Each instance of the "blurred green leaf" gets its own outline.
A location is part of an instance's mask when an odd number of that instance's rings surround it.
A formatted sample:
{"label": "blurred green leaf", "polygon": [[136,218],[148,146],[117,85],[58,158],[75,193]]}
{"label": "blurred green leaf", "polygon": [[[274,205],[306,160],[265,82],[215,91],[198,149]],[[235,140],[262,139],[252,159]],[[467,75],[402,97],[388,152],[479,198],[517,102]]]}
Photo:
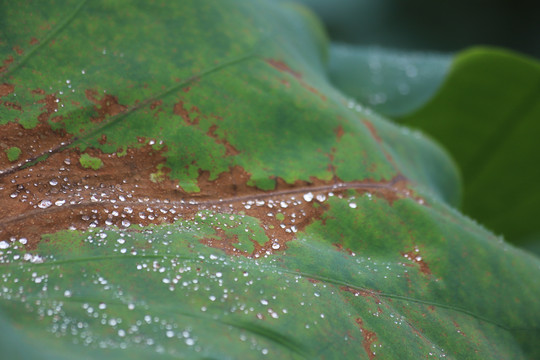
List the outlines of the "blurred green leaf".
{"label": "blurred green leaf", "polygon": [[534,165],[540,163],[540,150],[538,143],[540,128],[540,65],[537,61],[502,50],[483,48],[476,48],[459,54],[454,61],[450,72],[439,92],[424,107],[398,120],[403,123],[421,129],[437,139],[450,151],[462,170],[464,181],[464,192],[463,211],[495,231],[503,234],[513,243],[524,243],[528,237],[537,234],[540,230],[536,215],[540,202],[540,169]]}
{"label": "blurred green leaf", "polygon": [[370,107],[378,112],[387,116],[395,116],[404,115],[417,109],[426,103],[434,94],[444,79],[451,63],[452,56],[432,53],[416,53],[390,50],[379,48],[355,46],[342,44],[333,44],[330,49],[329,73],[332,83],[345,93],[353,97],[357,101]]}

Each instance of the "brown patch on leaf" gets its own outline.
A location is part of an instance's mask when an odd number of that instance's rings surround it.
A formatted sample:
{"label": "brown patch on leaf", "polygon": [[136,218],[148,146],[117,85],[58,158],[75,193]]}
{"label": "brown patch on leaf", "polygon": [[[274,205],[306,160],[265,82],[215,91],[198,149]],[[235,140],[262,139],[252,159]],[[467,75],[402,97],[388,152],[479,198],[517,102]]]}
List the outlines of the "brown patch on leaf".
{"label": "brown patch on leaf", "polygon": [[3,97],[8,95],[14,92],[14,85],[6,83],[2,83],[4,84],[0,84],[0,97]]}
{"label": "brown patch on leaf", "polygon": [[184,103],[181,99],[179,102],[174,105],[173,112],[175,114],[182,117],[182,118],[186,123],[191,125],[191,124],[195,125],[199,122],[198,121],[196,122],[191,120],[189,112],[184,107]]}
{"label": "brown patch on leaf", "polygon": [[273,67],[279,71],[288,73],[298,79],[301,79],[302,75],[300,73],[293,70],[284,62],[280,60],[271,59],[267,59],[266,62]]}
{"label": "brown patch on leaf", "polygon": [[[68,229],[85,230],[92,227],[111,227],[128,228],[136,223],[145,226],[151,224],[171,223],[180,219],[193,220],[201,210],[210,210],[220,214],[243,215],[257,219],[267,239],[263,245],[252,239],[254,249],[251,253],[237,249],[238,237],[227,235],[216,226],[214,236],[200,240],[205,244],[221,249],[230,254],[257,257],[285,250],[288,242],[296,239],[296,234],[321,216],[327,208],[326,201],[330,196],[343,197],[347,189],[354,189],[360,193],[368,191],[390,202],[408,196],[407,180],[401,177],[385,182],[366,181],[345,183],[337,178],[327,181],[312,178],[308,181],[289,183],[277,177],[275,190],[264,191],[248,185],[251,175],[238,165],[210,180],[210,172],[200,171],[198,181],[200,192],[188,194],[179,187],[177,181],[167,178],[171,170],[164,166],[167,148],[153,149],[145,138],[138,138],[140,146],[127,149],[119,154],[106,154],[97,149],[87,148],[84,153],[101,161],[96,170],[90,165],[83,166],[80,161],[82,155],[79,149],[69,147],[74,137],[60,130],[53,131],[48,121],[58,107],[56,96],[36,88],[32,93],[43,97],[37,102],[43,104],[37,126],[29,130],[14,122],[0,126],[0,143],[4,149],[15,146],[22,150],[21,161],[12,165],[2,151],[0,161],[0,238],[12,241],[25,237],[27,249],[35,248],[41,239],[41,235]],[[107,95],[98,100],[96,91],[86,91],[87,98],[96,104],[97,122],[127,110],[119,104],[116,97]],[[238,150],[216,134],[217,127],[212,126],[206,134],[225,147],[229,156],[237,155]],[[24,167],[24,162],[42,159],[31,167]],[[163,104],[156,100],[149,108],[156,109]],[[191,107],[192,113],[200,113],[197,107]],[[9,85],[4,87],[4,92],[12,91]],[[49,121],[62,121],[60,116]],[[104,134],[100,142],[108,141]]]}
{"label": "brown patch on leaf", "polygon": [[401,253],[403,257],[419,265],[420,268],[420,272],[426,275],[431,275],[432,273],[428,265],[423,258],[420,253],[418,248],[416,246],[415,249],[404,253]]}
{"label": "brown patch on leaf", "polygon": [[39,43],[39,40],[37,38],[33,37],[30,40],[29,44],[31,45],[35,45]]}
{"label": "brown patch on leaf", "polygon": [[216,143],[218,143],[224,145],[226,149],[226,156],[231,156],[238,155],[240,152],[231,144],[225,139],[219,137],[215,132],[218,128],[216,124],[213,124],[209,129],[206,134],[210,137],[214,139]]}
{"label": "brown patch on leaf", "polygon": [[5,107],[13,109],[13,110],[22,111],[22,108],[20,104],[15,102],[4,102],[4,105]]}
{"label": "brown patch on leaf", "polygon": [[376,291],[365,289],[357,289],[346,286],[340,286],[340,289],[343,291],[349,292],[353,294],[356,296],[366,297],[370,297],[374,300],[376,304],[381,304],[381,301],[378,295],[381,291]]}
{"label": "brown patch on leaf", "polygon": [[[36,92],[36,94],[41,94],[45,97],[37,102],[44,105],[40,108],[43,112],[38,116],[38,120],[42,123],[47,122],[52,114],[56,112],[58,108],[58,104],[56,96],[51,94],[47,95],[41,90],[43,92]],[[39,91],[39,89],[34,91]]]}
{"label": "brown patch on leaf", "polygon": [[345,133],[343,128],[342,125],[339,125],[334,131],[336,135],[338,141],[340,140]]}
{"label": "brown patch on leaf", "polygon": [[365,328],[363,321],[361,318],[356,318],[355,321],[358,326],[359,327],[362,334],[363,339],[362,343],[365,350],[370,360],[374,359],[376,357],[374,353],[371,348],[373,343],[377,342],[377,337],[376,333]]}
{"label": "brown patch on leaf", "polygon": [[8,66],[12,63],[13,63],[14,59],[12,56],[10,56],[5,60],[3,62],[4,65],[1,67],[0,68],[0,73],[1,73],[7,70]]}
{"label": "brown patch on leaf", "polygon": [[126,106],[118,103],[118,97],[106,94],[100,99],[98,99],[98,92],[94,90],[86,90],[85,94],[88,100],[89,100],[95,104],[95,109],[98,115],[99,116],[91,118],[91,121],[98,123],[102,122],[107,116],[115,116],[127,110]]}
{"label": "brown patch on leaf", "polygon": [[[267,63],[276,69],[281,72],[287,73],[295,77],[304,88],[320,97],[324,101],[326,101],[326,96],[322,94],[315,88],[307,83],[302,79],[302,75],[298,72],[291,69],[286,63],[281,60],[270,59],[266,59]],[[290,85],[287,81],[283,84],[287,87],[290,87]]]}
{"label": "brown patch on leaf", "polygon": [[[97,170],[83,167],[80,161],[82,153],[77,149],[69,148],[61,152],[53,153],[47,158],[33,166],[0,177],[0,238],[14,241],[23,237],[27,239],[27,248],[34,248],[41,239],[41,235],[67,229],[85,230],[95,226],[115,226],[126,228],[133,224],[155,224],[177,220],[179,212],[188,217],[194,215],[196,209],[185,209],[171,204],[171,199],[184,198],[172,180],[164,180],[158,183],[152,182],[152,173],[158,172],[157,165],[165,161],[162,153],[167,149],[155,150],[149,145],[135,149],[127,149],[127,155],[119,157],[115,154],[105,154],[95,149],[87,149],[85,153],[102,161],[103,165]],[[165,173],[169,169],[160,169]]]}

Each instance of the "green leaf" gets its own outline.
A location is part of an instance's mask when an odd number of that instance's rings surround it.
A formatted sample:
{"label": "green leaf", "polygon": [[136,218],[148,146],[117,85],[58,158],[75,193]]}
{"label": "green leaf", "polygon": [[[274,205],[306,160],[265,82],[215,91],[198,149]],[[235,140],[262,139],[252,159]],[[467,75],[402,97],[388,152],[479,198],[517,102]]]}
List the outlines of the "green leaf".
{"label": "green leaf", "polygon": [[533,165],[540,162],[540,153],[537,140],[540,130],[540,103],[540,62],[502,50],[477,48],[459,54],[454,61],[451,70],[442,87],[429,103],[415,112],[400,118],[400,122],[421,129],[436,138],[450,151],[462,170],[464,181],[464,194],[463,209],[465,213],[477,219],[491,229],[503,234],[512,242],[523,243],[540,233],[536,214],[540,201],[540,185],[537,180],[540,176],[540,169]]}
{"label": "green leaf", "polygon": [[384,49],[340,44],[333,44],[330,51],[329,73],[331,81],[341,90],[361,103],[371,107],[380,113],[389,116],[397,116],[409,113],[425,104],[439,88],[447,73],[452,58],[448,55],[419,52],[415,53]]}
{"label": "green leaf", "polygon": [[[22,154],[14,163],[0,157],[0,329],[9,333],[1,341],[3,354],[26,358],[134,359],[383,358],[417,359],[426,357],[524,359],[538,357],[540,260],[502,241],[452,208],[461,194],[457,171],[446,152],[420,133],[395,125],[350,99],[329,83],[326,71],[327,40],[317,20],[307,9],[284,2],[259,1],[99,2],[55,1],[3,5],[0,83],[0,134],[3,148],[18,146]],[[82,155],[102,161],[96,169],[81,162]]]}

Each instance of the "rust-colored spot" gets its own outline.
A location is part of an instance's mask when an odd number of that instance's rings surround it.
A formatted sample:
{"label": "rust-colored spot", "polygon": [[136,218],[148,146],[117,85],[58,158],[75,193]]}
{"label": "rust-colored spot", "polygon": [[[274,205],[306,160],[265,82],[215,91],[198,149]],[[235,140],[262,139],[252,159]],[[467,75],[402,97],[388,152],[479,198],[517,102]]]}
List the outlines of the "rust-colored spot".
{"label": "rust-colored spot", "polygon": [[374,344],[377,340],[377,336],[375,332],[369,330],[365,327],[362,319],[360,318],[356,318],[355,321],[358,326],[359,327],[362,334],[363,339],[362,343],[365,350],[370,360],[374,359],[376,356],[372,349],[373,342]]}
{"label": "rust-colored spot", "polygon": [[39,43],[39,40],[37,38],[33,37],[30,40],[30,45],[35,45]]}
{"label": "rust-colored spot", "polygon": [[196,125],[198,122],[197,123],[191,120],[189,112],[184,107],[184,103],[181,99],[179,102],[174,105],[173,112],[175,114],[182,117],[187,124],[191,124]]}
{"label": "rust-colored spot", "polygon": [[25,52],[24,51],[21,47],[17,46],[15,46],[14,48],[13,46],[13,50],[19,55],[21,55]]}
{"label": "rust-colored spot", "polygon": [[56,96],[51,94],[45,95],[44,91],[35,94],[40,94],[45,96],[37,102],[44,105],[40,108],[43,112],[38,116],[38,120],[42,123],[44,123],[49,119],[52,114],[56,112],[58,108],[58,104]]}
{"label": "rust-colored spot", "polygon": [[226,150],[226,156],[231,156],[238,155],[240,152],[231,144],[225,139],[224,138],[220,138],[215,132],[218,128],[216,124],[213,124],[209,129],[207,132],[207,135],[213,138],[217,144],[218,143],[224,145]]}
{"label": "rust-colored spot", "polygon": [[[295,77],[304,88],[320,97],[324,101],[326,101],[326,95],[322,94],[315,88],[303,80],[301,73],[298,72],[291,69],[284,61],[280,60],[270,59],[266,59],[267,63],[276,69],[281,72],[287,73]],[[290,82],[281,80],[286,87],[290,87]]]}
{"label": "rust-colored spot", "polygon": [[15,59],[11,56],[10,56],[5,60],[3,62],[4,65],[1,67],[0,68],[0,73],[1,73],[7,70],[8,67],[14,60]]}
{"label": "rust-colored spot", "polygon": [[420,269],[420,272],[426,275],[431,275],[431,271],[428,265],[423,258],[420,253],[419,248],[416,247],[412,250],[407,252],[401,253],[403,257],[419,265]]}
{"label": "rust-colored spot", "polygon": [[336,135],[338,141],[340,140],[345,133],[343,128],[342,125],[339,125],[334,131]]}
{"label": "rust-colored spot", "polygon": [[280,60],[270,59],[266,59],[266,62],[273,67],[278,70],[282,72],[285,72],[290,74],[296,78],[299,79],[302,77],[300,73],[291,69],[286,63]]}
{"label": "rust-colored spot", "polygon": [[382,141],[382,140],[378,134],[377,131],[374,126],[369,120],[365,119],[363,121],[364,124],[367,128],[374,139],[379,143],[383,142]]}
{"label": "rust-colored spot", "polygon": [[94,90],[88,89],[90,90],[85,90],[85,94],[88,100],[89,100],[95,104],[95,109],[98,115],[95,117],[91,118],[91,121],[98,123],[103,121],[107,116],[115,116],[127,110],[127,106],[120,104],[119,105],[117,96],[106,94],[100,99],[98,99],[98,92]]}
{"label": "rust-colored spot", "polygon": [[22,109],[21,105],[15,102],[6,102],[8,101],[4,102],[4,106],[8,108],[10,108],[14,110],[22,111]]}
{"label": "rust-colored spot", "polygon": [[343,291],[349,292],[353,294],[356,296],[366,297],[370,297],[374,300],[376,304],[381,304],[381,301],[378,295],[381,291],[376,291],[364,289],[358,290],[360,289],[356,289],[346,286],[340,286],[340,289]]}
{"label": "rust-colored spot", "polygon": [[453,325],[455,326],[457,333],[458,333],[463,336],[465,337],[467,336],[461,329],[458,323],[454,320],[453,321]]}
{"label": "rust-colored spot", "polygon": [[2,83],[4,84],[0,84],[0,97],[3,97],[8,95],[14,92],[14,85],[6,83]]}

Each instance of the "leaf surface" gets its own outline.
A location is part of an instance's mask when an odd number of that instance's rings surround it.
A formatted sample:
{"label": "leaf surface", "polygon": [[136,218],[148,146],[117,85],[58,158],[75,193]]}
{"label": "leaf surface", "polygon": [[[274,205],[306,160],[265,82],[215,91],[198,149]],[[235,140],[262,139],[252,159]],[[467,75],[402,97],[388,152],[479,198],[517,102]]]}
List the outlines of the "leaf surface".
{"label": "leaf surface", "polygon": [[326,358],[534,358],[538,336],[539,313],[539,260],[501,241],[449,207],[460,195],[457,172],[445,152],[420,134],[392,124],[344,96],[328,82],[324,62],[327,44],[322,30],[310,12],[296,5],[262,1],[104,2],[49,1],[4,6],[1,79],[0,134],[3,149],[20,148],[20,153],[2,153],[0,181],[0,327],[11,335],[0,341],[6,352],[22,357],[136,359]]}

